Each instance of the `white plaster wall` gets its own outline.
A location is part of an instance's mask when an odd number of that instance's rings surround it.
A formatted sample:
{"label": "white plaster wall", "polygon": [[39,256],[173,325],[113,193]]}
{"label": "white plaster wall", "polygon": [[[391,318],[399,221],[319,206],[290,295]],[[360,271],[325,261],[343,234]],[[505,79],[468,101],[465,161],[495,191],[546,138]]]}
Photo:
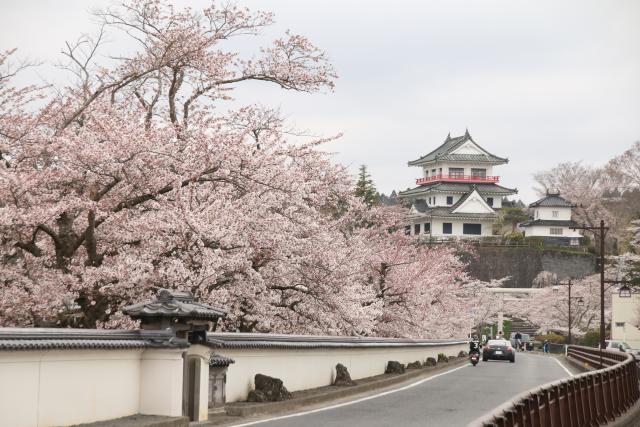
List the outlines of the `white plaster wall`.
{"label": "white plaster wall", "polygon": [[457,209],[452,212],[457,213],[491,213],[494,211],[489,207],[487,207],[486,203],[482,197],[473,193],[472,195],[460,205]]}
{"label": "white plaster wall", "polygon": [[51,350],[47,351],[0,351],[0,426],[23,427],[60,426],[104,420],[135,414],[139,408],[140,360],[141,350],[111,350],[105,351],[83,350]]}
{"label": "white plaster wall", "polygon": [[453,151],[453,153],[458,154],[484,154],[485,152],[478,147],[474,143],[469,141],[461,146],[457,149]]}
{"label": "white plaster wall", "polygon": [[[614,293],[612,297],[612,339],[626,341],[633,349],[640,349],[640,330],[632,325],[636,316],[636,310],[640,305],[640,294],[632,294],[632,298],[620,298],[618,294]],[[617,322],[624,322],[624,327],[619,327],[615,326]]]}
{"label": "white plaster wall", "polygon": [[152,415],[175,416],[182,416],[183,372],[183,365],[182,350],[172,349],[157,349],[144,352],[140,361],[139,394],[140,398],[139,413]]}
{"label": "white plaster wall", "polygon": [[249,391],[254,387],[254,376],[259,373],[280,378],[290,392],[329,385],[333,382],[336,364],[341,363],[347,367],[352,378],[357,379],[383,374],[388,361],[395,360],[405,364],[417,360],[424,362],[427,357],[437,357],[438,352],[455,356],[462,350],[468,351],[468,343],[445,346],[441,345],[425,347],[370,348],[350,349],[346,348],[336,349],[221,349],[215,352],[234,359],[235,363],[228,368],[226,390],[227,402],[246,400]]}
{"label": "white plaster wall", "polygon": [[[535,219],[554,220],[562,220],[564,221],[571,220],[571,212],[572,212],[571,208],[553,207],[539,207],[533,210],[538,212],[538,216],[536,217],[534,212],[534,217]],[[558,211],[558,217],[553,217],[553,211]]]}
{"label": "white plaster wall", "polygon": [[[493,220],[458,220],[448,219],[434,218],[432,224],[432,235],[435,237],[468,237],[472,238],[492,235],[492,230]],[[463,235],[463,223],[478,223],[482,224],[481,235]],[[447,222],[452,223],[452,234],[443,234],[443,223]]]}
{"label": "white plaster wall", "polygon": [[529,226],[525,228],[525,236],[530,237],[530,236],[553,237],[564,237],[577,238],[582,237],[578,231],[572,230],[568,227],[559,227],[563,229],[563,235],[550,235],[550,228],[557,228],[553,226]]}

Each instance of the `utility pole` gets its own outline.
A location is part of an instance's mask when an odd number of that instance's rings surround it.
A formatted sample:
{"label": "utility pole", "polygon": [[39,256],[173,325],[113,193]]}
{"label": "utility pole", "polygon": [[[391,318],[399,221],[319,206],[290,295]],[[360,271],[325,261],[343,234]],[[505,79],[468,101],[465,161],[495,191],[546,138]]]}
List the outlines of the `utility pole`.
{"label": "utility pole", "polygon": [[[556,282],[556,286],[560,285],[564,286],[568,286],[568,332],[567,343],[572,345],[572,335],[571,331],[572,325],[572,301],[573,299],[577,300],[578,307],[582,307],[584,303],[583,297],[572,297],[571,294],[572,282],[570,278],[567,283],[562,283]],[[554,288],[554,293],[558,290]]]}
{"label": "utility pole", "polygon": [[606,234],[610,227],[605,227],[604,220],[601,220],[599,226],[580,226],[570,227],[574,230],[578,229],[590,231],[594,234],[595,237],[600,239],[600,307],[600,330],[599,337],[600,349],[606,349],[605,340],[605,318],[604,314],[605,284],[605,240]]}
{"label": "utility pole", "polygon": [[569,278],[568,285],[568,344],[570,345],[572,344],[571,325],[572,320],[571,317],[571,284],[572,284],[570,279]]}

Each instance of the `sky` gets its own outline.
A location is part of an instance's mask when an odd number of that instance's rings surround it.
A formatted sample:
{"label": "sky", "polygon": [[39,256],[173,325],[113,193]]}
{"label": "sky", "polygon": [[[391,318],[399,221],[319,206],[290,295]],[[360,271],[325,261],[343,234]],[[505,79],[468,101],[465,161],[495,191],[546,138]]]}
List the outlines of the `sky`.
{"label": "sky", "polygon": [[[600,165],[630,147],[640,136],[640,2],[633,0],[524,1],[338,0],[236,0],[237,5],[274,12],[276,23],[257,38],[232,42],[248,56],[287,30],[304,35],[327,52],[339,75],[334,91],[317,94],[296,93],[254,82],[235,90],[237,104],[257,103],[280,108],[295,127],[323,137],[343,133],[343,137],[326,148],[335,153],[335,159],[355,172],[362,163],[367,165],[380,192],[412,188],[421,171],[406,164],[441,145],[447,134],[462,135],[467,127],[475,141],[490,152],[509,159],[509,163],[493,169],[504,186],[520,190],[516,197],[528,203],[536,199],[532,174],[568,160]],[[65,41],[74,41],[81,33],[96,33],[96,23],[89,10],[113,4],[102,0],[5,0],[0,3],[0,49],[17,48],[20,56],[41,60],[44,65],[22,77],[25,82],[56,81],[67,77],[52,65],[61,60],[59,53]],[[175,0],[176,5],[202,6],[209,3],[202,0]],[[105,49],[127,49],[123,41],[113,37]]]}

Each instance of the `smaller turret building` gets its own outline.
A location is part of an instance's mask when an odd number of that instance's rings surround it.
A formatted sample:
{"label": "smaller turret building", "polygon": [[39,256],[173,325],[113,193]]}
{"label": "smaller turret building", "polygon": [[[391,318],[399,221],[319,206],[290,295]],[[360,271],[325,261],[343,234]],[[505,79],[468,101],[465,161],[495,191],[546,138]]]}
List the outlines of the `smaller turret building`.
{"label": "smaller turret building", "polygon": [[535,202],[529,205],[531,211],[532,219],[519,225],[524,229],[525,237],[529,237],[536,236],[544,238],[545,243],[557,245],[579,245],[580,232],[570,229],[578,224],[572,220],[572,209],[576,206],[561,196],[559,192],[547,192],[546,196]]}

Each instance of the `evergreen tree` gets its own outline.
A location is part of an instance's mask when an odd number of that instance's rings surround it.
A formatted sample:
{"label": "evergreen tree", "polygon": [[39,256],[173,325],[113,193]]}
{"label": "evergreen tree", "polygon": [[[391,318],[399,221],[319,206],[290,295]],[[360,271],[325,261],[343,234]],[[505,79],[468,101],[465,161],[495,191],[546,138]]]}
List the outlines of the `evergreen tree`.
{"label": "evergreen tree", "polygon": [[528,218],[527,212],[526,214],[523,209],[518,207],[503,208],[503,219],[506,223],[510,223],[512,226],[512,232],[515,232],[517,224],[520,222],[526,221]]}
{"label": "evergreen tree", "polygon": [[356,184],[355,195],[363,199],[364,202],[369,206],[376,204],[378,200],[377,192],[374,184],[372,180],[370,175],[367,170],[366,165],[361,165],[358,175],[358,179]]}

